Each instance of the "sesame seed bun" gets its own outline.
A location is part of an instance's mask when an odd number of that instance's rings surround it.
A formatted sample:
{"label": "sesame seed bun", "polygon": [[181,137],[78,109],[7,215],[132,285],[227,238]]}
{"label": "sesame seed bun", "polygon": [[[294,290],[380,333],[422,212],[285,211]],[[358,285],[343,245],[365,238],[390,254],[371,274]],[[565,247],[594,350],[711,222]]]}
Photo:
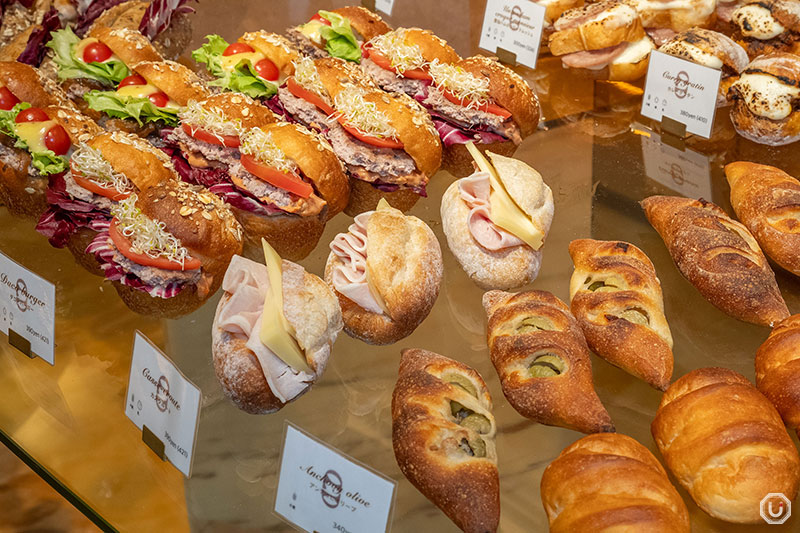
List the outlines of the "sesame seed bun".
{"label": "sesame seed bun", "polygon": [[376,36],[390,32],[392,28],[376,13],[362,6],[347,6],[341,8],[335,9],[331,12],[341,15],[349,21],[351,26],[366,42]]}
{"label": "sesame seed bun", "polygon": [[121,132],[99,134],[90,140],[87,145],[100,151],[104,159],[108,161],[115,170],[123,174],[140,190],[155,186],[162,182],[178,178],[173,169],[169,157],[162,151],[156,148],[148,142],[133,134],[128,134]]}
{"label": "sesame seed bun", "polygon": [[190,100],[202,100],[211,96],[211,92],[194,72],[181,64],[171,61],[145,61],[129,66],[133,71],[142,76],[151,84],[160,89],[181,106],[185,106]]}
{"label": "sesame seed bun", "polygon": [[240,120],[244,128],[248,129],[263,126],[277,121],[277,119],[270,109],[245,94],[230,92],[222,92],[205,99],[198,103],[205,109],[212,109],[216,112],[220,112],[229,120]]}
{"label": "sesame seed bun", "polygon": [[20,101],[29,103],[35,107],[45,107],[51,105],[60,105],[72,108],[72,104],[67,96],[54,81],[44,76],[40,70],[26,64],[15,61],[1,61],[0,66],[0,83],[11,91]]}
{"label": "sesame seed bun", "polygon": [[246,33],[237,41],[249,45],[257,51],[262,53],[277,66],[278,69],[286,75],[291,75],[295,72],[292,62],[300,57],[299,53],[288,39],[280,35],[260,30],[262,31],[250,32]]}
{"label": "sesame seed bun", "polygon": [[130,28],[112,28],[103,26],[94,28],[88,35],[107,45],[112,51],[117,56],[127,65],[132,65],[144,61],[152,61],[157,62],[165,60],[158,52],[148,39],[138,31]]}

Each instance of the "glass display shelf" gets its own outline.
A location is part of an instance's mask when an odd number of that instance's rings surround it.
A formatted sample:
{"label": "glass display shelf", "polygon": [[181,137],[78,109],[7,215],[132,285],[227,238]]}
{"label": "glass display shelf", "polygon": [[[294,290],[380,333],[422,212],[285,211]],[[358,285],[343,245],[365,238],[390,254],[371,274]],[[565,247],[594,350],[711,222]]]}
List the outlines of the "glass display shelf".
{"label": "glass display shelf", "polygon": [[[373,347],[340,334],[326,372],[312,390],[277,413],[260,417],[242,413],[224,397],[211,364],[211,324],[219,293],[195,313],[176,320],[162,320],[136,314],[126,308],[110,285],[80,267],[68,251],[54,249],[33,229],[36,221],[19,214],[14,206],[0,208],[0,251],[57,285],[56,366],[29,359],[3,341],[0,346],[0,439],[101,527],[121,531],[217,532],[288,531],[292,528],[272,513],[285,420],[399,482],[392,531],[456,531],[455,526],[405,479],[397,467],[392,449],[390,403],[402,347],[422,347],[464,362],[481,372],[491,391],[498,428],[497,442],[501,492],[501,532],[547,531],[547,521],[538,492],[542,471],[566,446],[583,436],[571,430],[540,425],[519,416],[504,398],[487,350],[482,291],[470,281],[448,250],[441,228],[438,201],[455,176],[441,170],[432,178],[427,195],[410,212],[431,225],[443,248],[445,272],[440,295],[430,316],[412,335],[393,346]],[[725,366],[754,379],[754,354],[770,330],[736,321],[714,308],[679,274],[658,234],[648,224],[637,202],[651,194],[679,194],[709,198],[731,213],[722,165],[743,159],[775,165],[795,176],[800,175],[797,147],[769,148],[736,137],[724,110],[719,111],[713,139],[662,143],[655,127],[638,116],[642,85],[598,82],[561,68],[560,61],[543,55],[536,70],[516,68],[539,93],[544,116],[539,131],[524,141],[514,156],[537,168],[554,192],[556,214],[544,250],[542,271],[530,288],[547,290],[567,302],[572,265],[567,249],[570,240],[586,237],[631,241],[650,255],[662,283],[666,312],[675,341],[674,379],[697,367]],[[142,442],[141,433],[123,414],[134,333],[137,329],[159,346],[202,391],[202,407],[191,479],[160,459]],[[348,2],[282,0],[206,2],[198,4],[192,48],[199,46],[207,33],[217,33],[230,40],[256,28],[278,32],[309,19],[317,9],[343,6]],[[594,386],[620,432],[636,438],[659,457],[649,428],[662,394],[593,355]],[[464,56],[477,53],[485,2],[398,0],[387,22],[394,27],[418,26],[432,29]],[[715,520],[700,510],[681,488],[695,531],[728,532],[789,531],[800,527],[800,519],[793,517],[783,526],[738,526]],[[321,276],[332,237],[352,222],[342,213],[329,223],[316,249],[300,264]],[[791,312],[800,312],[800,281],[780,270],[776,276]]]}

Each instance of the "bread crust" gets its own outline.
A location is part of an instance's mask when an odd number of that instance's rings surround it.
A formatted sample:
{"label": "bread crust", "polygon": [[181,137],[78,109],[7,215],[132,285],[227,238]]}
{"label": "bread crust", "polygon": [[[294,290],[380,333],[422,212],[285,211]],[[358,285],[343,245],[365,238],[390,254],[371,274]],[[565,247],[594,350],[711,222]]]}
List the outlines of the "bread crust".
{"label": "bread crust", "polygon": [[[548,45],[552,55],[559,56],[581,51],[598,50],[618,45],[624,42],[636,42],[646,36],[641,20],[633,8],[616,0],[602,0],[604,1],[571,9],[562,14],[556,22],[556,28],[566,25],[570,26],[568,21],[573,20],[579,21],[579,25],[555,31],[550,35]],[[614,10],[624,15],[623,19],[618,21],[616,17],[598,18],[598,14]],[[587,15],[591,17],[586,19]]]}
{"label": "bread crust", "polygon": [[700,292],[711,303],[724,312],[740,320],[768,327],[790,315],[776,282],[775,277],[755,239],[743,225],[731,219],[715,204],[702,200],[663,196],[652,196],[640,202],[648,219],[664,241],[678,269]]}
{"label": "bread crust", "polygon": [[543,474],[540,487],[542,502],[549,519],[551,533],[561,533],[581,531],[645,531],[655,533],[688,533],[691,529],[688,511],[681,497],[670,482],[663,467],[648,449],[630,437],[617,433],[599,433],[584,437],[564,449],[559,456],[548,465]]}
{"label": "bread crust", "polygon": [[119,28],[127,28],[137,30],[149,3],[144,0],[130,0],[116,5],[103,12],[94,22],[87,32],[87,36],[98,30],[102,27]]}
{"label": "bread crust", "polygon": [[[392,397],[392,443],[398,466],[405,476],[419,491],[436,505],[463,531],[470,533],[496,532],[498,526],[500,511],[499,482],[495,444],[496,425],[492,412],[492,401],[487,387],[481,376],[473,369],[464,364],[434,353],[417,349],[402,350],[399,375]],[[452,413],[452,401],[485,419],[484,432],[461,425]],[[471,443],[482,440],[486,456],[476,456]],[[475,396],[451,380],[459,379],[474,389]]]}
{"label": "bread crust", "polygon": [[86,142],[103,131],[94,121],[82,114],[73,107],[53,105],[44,108],[44,110],[51,120],[53,120],[64,128],[68,135],[73,145],[77,145],[82,142]]}
{"label": "bread crust", "polygon": [[455,63],[461,59],[457,52],[443,39],[437,36],[431,31],[413,27],[411,28],[400,28],[394,31],[400,31],[404,33],[404,43],[411,45],[416,45],[420,50],[422,56],[426,62],[432,62],[436,59],[441,63]]}
{"label": "bread crust", "polygon": [[634,81],[643,78],[647,72],[649,64],[649,54],[637,63],[610,63],[607,68],[608,75],[607,79],[611,81]]}
{"label": "bread crust", "polygon": [[71,234],[65,246],[75,258],[76,263],[92,274],[99,276],[104,277],[104,272],[94,254],[86,253],[87,248],[99,233],[86,227],[81,227]]}
{"label": "bread crust", "polygon": [[15,61],[2,61],[0,65],[0,84],[8,88],[20,101],[29,103],[34,107],[44,107],[54,105],[69,107],[74,107],[71,101],[59,86],[52,80],[43,75],[41,71],[26,64]]}
{"label": "bread crust", "polygon": [[0,149],[0,205],[6,206],[10,213],[16,216],[26,217],[38,220],[43,213],[49,208],[46,199],[46,191],[48,187],[48,179],[44,177],[34,177],[29,175],[31,159],[26,150],[3,146]]}
{"label": "bread crust", "polygon": [[103,133],[94,137],[85,144],[100,151],[104,159],[108,161],[115,170],[123,174],[140,190],[155,186],[165,181],[179,178],[175,172],[168,156],[148,142],[135,135],[118,132]]}
{"label": "bread crust", "polygon": [[130,66],[143,61],[159,62],[165,60],[147,38],[136,29],[123,27],[119,28],[113,28],[104,26],[94,28],[86,35],[95,38],[109,47],[125,64]]}
{"label": "bread crust", "polygon": [[[448,172],[457,178],[465,177],[474,172],[474,160],[464,144],[455,144],[443,147],[443,160],[441,169]],[[482,153],[490,152],[504,156],[511,157],[519,147],[510,141],[503,141],[485,144],[475,144],[475,147]]]}
{"label": "bread crust", "polygon": [[11,39],[0,46],[0,61],[16,61],[19,56],[25,51],[29,39],[33,32],[41,28],[41,25],[36,24],[32,24],[12,37]]}
{"label": "bread crust", "polygon": [[650,10],[643,8],[639,2],[635,0],[631,3],[640,14],[643,26],[647,28],[668,28],[678,33],[693,28],[712,28],[716,23],[716,8],[717,2],[713,0],[686,0],[687,7],[662,10],[656,9]]}
{"label": "bread crust", "polygon": [[252,98],[244,94],[226,91],[215,94],[198,103],[201,107],[223,115],[228,120],[239,121],[244,129],[250,129],[279,121],[274,113],[268,108]]}
{"label": "bread crust", "polygon": [[664,395],[651,426],[653,437],[671,472],[690,494],[700,508],[713,517],[736,523],[758,523],[762,521],[759,503],[769,493],[778,492],[793,500],[796,495],[800,478],[800,457],[775,407],[743,376],[729,369],[717,368],[701,368],[688,373],[673,383]]}
{"label": "bread crust", "polygon": [[116,281],[111,281],[112,285],[125,305],[136,313],[153,318],[159,318],[176,319],[196,311],[204,304],[208,297],[201,298],[198,294],[196,286],[192,285],[185,288],[175,296],[166,299],[152,296],[147,292],[124,285]]}
{"label": "bread crust", "polygon": [[[581,239],[570,242],[569,251],[575,266],[570,283],[571,308],[586,338],[589,347],[599,356],[662,391],[668,387],[673,370],[672,337],[664,312],[662,291],[654,266],[646,254],[632,244],[620,241],[599,241],[588,239]],[[647,325],[630,321],[621,314],[630,311],[643,318]],[[604,283],[604,289],[590,289],[595,283]]]}
{"label": "bread crust", "polygon": [[800,375],[800,315],[794,315],[777,324],[766,340],[758,349],[755,359],[756,383],[758,390],[767,397],[777,409],[786,425],[796,431],[800,431],[800,387],[797,380]]}
{"label": "bread crust", "polygon": [[294,74],[294,67],[293,62],[300,58],[300,54],[288,39],[280,35],[260,30],[261,31],[248,32],[238,39],[238,42],[245,43],[251,46],[256,50],[262,53],[275,64],[282,73],[289,76]]}
{"label": "bread crust", "polygon": [[384,199],[393,207],[403,212],[410,210],[420,200],[420,195],[411,189],[405,188],[400,188],[391,192],[384,192],[373,186],[370,183],[360,179],[354,178],[350,180],[351,190],[348,204],[343,211],[349,216],[354,217],[363,212],[375,210],[380,200]]}
{"label": "bread crust", "polygon": [[352,28],[356,31],[367,41],[379,35],[387,33],[391,31],[391,27],[384,21],[380,15],[362,6],[345,6],[345,7],[334,9],[332,12],[339,14],[348,20]]}
{"label": "bread crust", "polygon": [[231,206],[235,217],[242,227],[243,231],[243,256],[255,261],[263,261],[263,247],[261,241],[262,237],[271,245],[282,258],[292,261],[299,261],[307,257],[315,248],[324,231],[325,225],[324,216],[303,217],[292,214],[260,215]]}
{"label": "bread crust", "polygon": [[[615,431],[612,420],[595,392],[588,348],[578,325],[566,305],[550,293],[543,291],[528,291],[516,294],[493,290],[484,294],[483,303],[488,319],[487,341],[492,362],[500,378],[503,393],[513,408],[523,416],[543,424],[564,427],[586,433]],[[537,357],[545,354],[556,357],[565,365],[559,374],[545,377],[534,376],[530,371]],[[527,328],[524,321],[534,319],[551,324],[553,329]]]}
{"label": "bread crust", "polygon": [[173,61],[163,60],[165,61],[144,61],[129,66],[133,71],[142,76],[151,84],[163,91],[173,100],[183,107],[191,100],[199,101],[206,99],[212,95],[210,90],[193,71],[182,65]]}

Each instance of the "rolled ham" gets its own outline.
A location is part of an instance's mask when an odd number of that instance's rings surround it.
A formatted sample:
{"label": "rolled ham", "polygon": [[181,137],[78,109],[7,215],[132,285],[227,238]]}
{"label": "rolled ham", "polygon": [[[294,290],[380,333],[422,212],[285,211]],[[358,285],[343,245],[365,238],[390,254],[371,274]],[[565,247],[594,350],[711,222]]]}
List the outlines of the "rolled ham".
{"label": "rolled ham", "polygon": [[478,172],[459,181],[458,185],[461,198],[469,207],[468,223],[470,233],[477,243],[486,249],[492,251],[496,251],[525,244],[522,240],[492,222],[491,215],[490,195],[491,189],[489,174],[485,172]]}
{"label": "rolled ham", "polygon": [[624,52],[629,43],[623,42],[614,46],[596,50],[577,52],[561,56],[561,59],[564,66],[572,68],[598,69],[603,68]]}
{"label": "rolled ham", "polygon": [[674,37],[678,33],[673,30],[669,28],[646,28],[645,30],[647,34],[653,41],[656,47],[659,47]]}

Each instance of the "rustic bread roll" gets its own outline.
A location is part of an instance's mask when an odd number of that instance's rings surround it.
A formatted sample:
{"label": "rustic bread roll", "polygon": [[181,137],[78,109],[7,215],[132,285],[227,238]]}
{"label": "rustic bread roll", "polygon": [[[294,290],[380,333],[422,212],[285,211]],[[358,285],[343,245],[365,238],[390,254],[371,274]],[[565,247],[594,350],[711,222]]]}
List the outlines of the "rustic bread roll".
{"label": "rustic bread roll", "polygon": [[[214,115],[222,117],[227,121],[238,122],[243,130],[249,129],[276,122],[279,120],[272,111],[261,103],[244,94],[226,91],[212,95],[198,103],[199,106]],[[191,119],[183,119],[181,123],[186,123],[191,126]]]}
{"label": "rustic bread roll", "polygon": [[341,15],[348,20],[353,30],[357,32],[356,37],[367,41],[378,35],[382,35],[391,31],[391,27],[376,13],[362,6],[346,6],[344,7],[335,9],[331,12]]}
{"label": "rustic bread roll", "polygon": [[590,348],[602,358],[663,391],[669,384],[673,369],[672,338],[664,312],[662,290],[652,262],[640,249],[626,242],[580,239],[570,242],[569,251],[575,265],[570,284],[571,308],[585,336]]}
{"label": "rustic bread roll", "polygon": [[661,0],[631,0],[631,4],[639,12],[644,28],[668,29],[677,32],[682,32],[691,28],[705,28],[712,27],[716,20],[716,0],[683,0],[679,2],[665,2]]}
{"label": "rustic bread roll", "polygon": [[413,27],[411,28],[399,28],[394,30],[394,34],[401,38],[401,43],[410,46],[417,46],[422,57],[427,62],[432,62],[437,59],[440,63],[454,63],[459,61],[460,57],[456,51],[443,39],[437,36],[431,31]]}
{"label": "rustic bread roll", "polygon": [[63,127],[67,133],[73,145],[88,141],[91,138],[99,134],[104,131],[94,121],[82,114],[73,107],[64,105],[52,105],[43,108],[49,118]]}
{"label": "rustic bread roll", "polygon": [[590,531],[638,531],[652,533],[687,533],[691,530],[687,507],[670,481],[663,467],[648,449],[633,439],[623,434],[603,433],[586,436],[566,448],[545,469],[541,482],[542,502],[548,517],[551,533]]}
{"label": "rustic bread roll", "polygon": [[800,315],[794,315],[777,324],[767,339],[759,348],[755,356],[756,386],[772,403],[777,409],[786,425],[796,431],[800,432],[800,368]]}
{"label": "rustic bread roll", "polygon": [[247,44],[257,51],[262,53],[270,60],[271,60],[282,73],[288,76],[294,74],[294,67],[293,62],[301,56],[289,40],[279,35],[261,30],[254,32],[248,32],[238,39],[238,42]]}
{"label": "rustic bread roll", "polygon": [[138,190],[142,190],[152,187],[169,180],[178,179],[170,160],[166,154],[138,136],[119,132],[113,132],[100,134],[87,141],[87,145],[100,151],[104,159],[109,162],[114,170],[123,174],[135,185]]}
{"label": "rustic bread roll", "polygon": [[635,9],[626,3],[615,0],[602,0],[602,1],[571,9],[562,14],[554,25],[555,31],[549,38],[549,49],[553,55],[559,56],[584,50],[598,50],[617,45],[622,42],[635,42],[645,37],[643,26]]}
{"label": "rustic bread roll", "polygon": [[737,216],[752,233],[766,254],[781,267],[796,275],[800,275],[800,225],[797,218],[800,207],[800,182],[779,169],[775,167],[740,161],[725,165],[726,176],[731,188],[731,203]]}
{"label": "rustic bread roll", "polygon": [[488,344],[492,361],[499,375],[503,392],[511,405],[522,415],[543,424],[564,427],[585,433],[614,432],[614,426],[609,415],[596,394],[592,381],[591,361],[585,341],[577,323],[564,303],[550,293],[543,291],[528,291],[516,294],[499,291],[489,291],[483,295],[483,304],[488,316]]}
{"label": "rustic bread roll", "polygon": [[731,219],[715,204],[702,200],[662,196],[654,196],[644,199],[641,204],[649,221],[662,237],[678,269],[700,292],[711,303],[724,312],[742,321],[769,326],[789,316],[788,310],[776,282],[775,277],[757,243],[746,227]]}
{"label": "rustic bread roll", "polygon": [[145,78],[147,82],[155,86],[164,92],[173,100],[183,107],[191,100],[202,100],[211,96],[212,92],[193,71],[179,63],[171,61],[144,61],[129,66],[135,72]]}
{"label": "rustic bread roll", "polygon": [[690,372],[673,383],[664,395],[651,427],[654,438],[671,472],[690,494],[700,508],[715,518],[736,523],[761,523],[760,502],[769,493],[782,493],[791,500],[795,498],[800,478],[800,457],[775,408],[746,378],[731,370],[720,368],[702,368]]}
{"label": "rustic bread roll", "polygon": [[420,349],[402,350],[398,379],[392,396],[392,441],[396,459],[401,471],[418,490],[436,505],[463,531],[473,533],[495,532],[498,526],[500,510],[499,480],[495,439],[496,425],[492,412],[492,401],[486,384],[476,371],[464,364],[440,355]]}
{"label": "rustic bread roll", "polygon": [[0,61],[16,61],[19,56],[25,51],[29,40],[34,31],[40,30],[42,26],[38,24],[31,24],[28,27],[12,36],[9,40],[0,45]]}
{"label": "rustic bread roll", "polygon": [[55,81],[45,76],[40,70],[23,63],[15,61],[1,61],[0,66],[0,85],[7,87],[20,101],[29,103],[35,107],[45,107],[51,105],[58,105],[68,107],[74,107],[72,103],[68,97]]}
{"label": "rustic bread roll", "polygon": [[354,217],[363,212],[375,210],[379,202],[383,199],[393,207],[405,213],[411,209],[419,200],[421,196],[412,189],[402,188],[389,192],[385,192],[373,186],[368,182],[358,179],[352,179],[350,183],[351,189],[348,205],[344,208],[344,213],[349,216]]}
{"label": "rustic bread roll", "polygon": [[291,214],[277,214],[265,216],[231,206],[232,211],[235,217],[242,227],[243,247],[242,256],[257,261],[263,259],[263,247],[261,243],[263,237],[276,251],[283,258],[290,261],[299,261],[306,258],[316,247],[324,231],[326,223],[326,216],[323,212],[316,216],[299,216]]}
{"label": "rustic bread roll", "polygon": [[119,58],[127,65],[133,65],[142,61],[159,62],[165,60],[148,39],[136,29],[122,27],[120,28],[113,28],[105,26],[93,28],[93,30],[86,36],[98,39],[101,43],[106,44],[112,51]]}

